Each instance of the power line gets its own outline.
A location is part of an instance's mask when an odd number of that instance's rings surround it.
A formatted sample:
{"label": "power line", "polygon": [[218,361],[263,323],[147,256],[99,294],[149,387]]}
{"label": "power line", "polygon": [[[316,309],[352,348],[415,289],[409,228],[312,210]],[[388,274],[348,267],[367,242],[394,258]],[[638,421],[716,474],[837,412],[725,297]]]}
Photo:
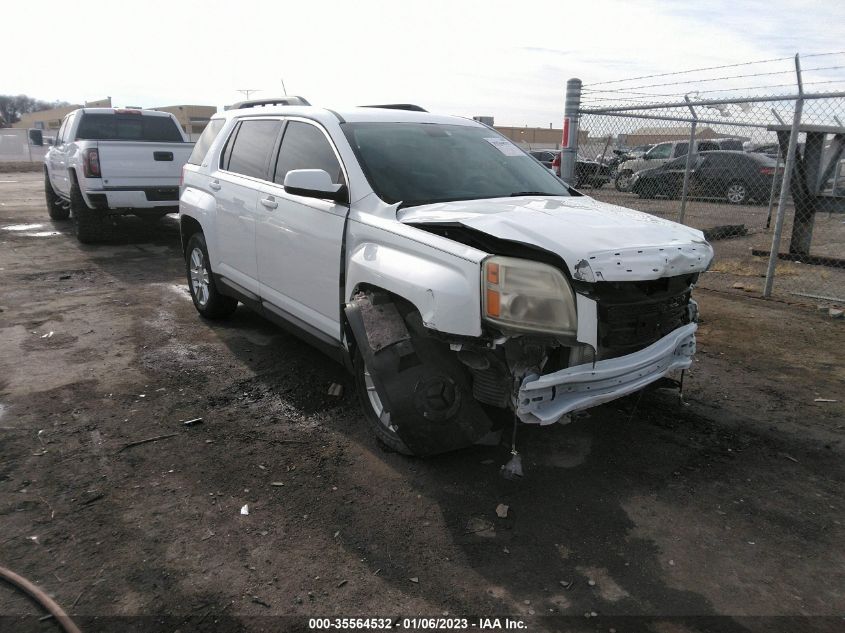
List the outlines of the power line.
{"label": "power line", "polygon": [[[619,93],[618,97],[596,97],[591,94],[585,95],[585,101],[617,101],[621,100],[642,101],[648,101],[647,97],[683,97],[682,93],[647,93],[619,90],[609,90],[605,91],[597,90],[594,94]],[[697,93],[704,94],[748,90],[759,90],[783,87],[793,87],[797,84],[793,83],[741,87],[691,91]],[[803,82],[803,85],[827,84],[845,82],[845,76],[842,79],[822,80],[807,82]]]}
{"label": "power line", "polygon": [[[758,77],[794,73],[794,70],[786,70],[782,71],[775,71],[763,73],[756,73],[740,75],[680,81],[646,85],[636,86],[630,88],[631,91],[643,88],[647,88],[688,84],[692,84],[752,77]],[[826,70],[836,70],[845,68],[845,66],[829,66],[827,67],[818,67],[806,69],[802,69],[802,73]],[[619,89],[619,91],[624,91],[624,89]],[[605,92],[612,92],[610,90]]]}
{"label": "power line", "polygon": [[[705,71],[739,67],[788,60],[794,58],[790,56],[788,57],[774,58],[770,59],[717,66],[699,68],[673,72],[655,74],[616,80],[601,82],[597,82],[587,85],[591,86],[606,85],[652,78],[677,75]],[[819,53],[804,55],[803,58],[817,57],[844,54],[845,51],[835,51],[831,52]]]}

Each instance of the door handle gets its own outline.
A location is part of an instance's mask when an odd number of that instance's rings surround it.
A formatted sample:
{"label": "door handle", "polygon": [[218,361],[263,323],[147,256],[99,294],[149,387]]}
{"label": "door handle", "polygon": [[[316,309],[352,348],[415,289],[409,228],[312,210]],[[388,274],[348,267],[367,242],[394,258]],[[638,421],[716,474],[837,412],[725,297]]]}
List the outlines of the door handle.
{"label": "door handle", "polygon": [[261,204],[269,209],[275,209],[278,207],[278,203],[271,197],[266,197],[260,199]]}
{"label": "door handle", "polygon": [[209,188],[215,191],[219,191],[221,188],[219,181],[214,180],[209,183]]}

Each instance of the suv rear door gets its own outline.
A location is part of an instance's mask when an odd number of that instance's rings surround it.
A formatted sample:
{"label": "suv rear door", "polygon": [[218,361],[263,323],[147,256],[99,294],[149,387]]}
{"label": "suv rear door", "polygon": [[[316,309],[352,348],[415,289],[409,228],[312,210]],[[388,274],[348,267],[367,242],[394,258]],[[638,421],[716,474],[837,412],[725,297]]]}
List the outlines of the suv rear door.
{"label": "suv rear door", "polygon": [[257,208],[258,224],[256,234],[256,247],[261,298],[264,306],[322,339],[340,341],[340,282],[341,248],[348,205],[325,200],[288,194],[283,188],[284,178],[288,171],[299,169],[322,169],[328,172],[334,183],[347,183],[340,158],[324,129],[314,122],[292,118],[286,124],[274,168],[273,182],[262,185]]}
{"label": "suv rear door", "polygon": [[220,158],[219,169],[211,173],[209,187],[217,202],[217,242],[212,252],[212,266],[219,274],[241,286],[257,296],[259,292],[255,238],[256,208],[260,189],[270,177],[270,163],[282,124],[280,119],[245,119],[235,126],[227,141]]}

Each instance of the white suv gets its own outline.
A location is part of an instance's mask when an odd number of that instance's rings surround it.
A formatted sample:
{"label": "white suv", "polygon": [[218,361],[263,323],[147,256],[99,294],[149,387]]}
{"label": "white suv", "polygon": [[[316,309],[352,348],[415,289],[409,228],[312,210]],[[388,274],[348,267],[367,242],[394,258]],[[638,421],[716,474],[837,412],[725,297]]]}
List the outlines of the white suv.
{"label": "white suv", "polygon": [[352,370],[365,415],[378,437],[395,450],[424,456],[469,445],[488,437],[510,410],[524,423],[545,425],[570,419],[568,414],[624,396],[692,363],[698,309],[689,296],[700,273],[708,267],[713,253],[700,231],[578,194],[503,136],[473,120],[430,114],[410,105],[330,110],[300,104],[235,108],[212,119],[185,168],[180,204],[181,230],[190,290],[198,313],[210,319],[229,316],[239,301],[308,340]]}

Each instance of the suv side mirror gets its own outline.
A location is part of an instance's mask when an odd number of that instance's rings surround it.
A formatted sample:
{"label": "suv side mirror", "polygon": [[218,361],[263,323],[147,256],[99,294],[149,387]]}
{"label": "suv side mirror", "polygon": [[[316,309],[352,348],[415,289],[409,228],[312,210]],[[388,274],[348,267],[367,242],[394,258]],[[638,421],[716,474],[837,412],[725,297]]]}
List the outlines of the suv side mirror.
{"label": "suv side mirror", "polygon": [[284,181],[284,188],[287,193],[300,196],[332,200],[339,203],[348,203],[348,193],[346,185],[333,183],[331,178],[325,170],[317,169],[299,169],[289,171],[286,175]]}

